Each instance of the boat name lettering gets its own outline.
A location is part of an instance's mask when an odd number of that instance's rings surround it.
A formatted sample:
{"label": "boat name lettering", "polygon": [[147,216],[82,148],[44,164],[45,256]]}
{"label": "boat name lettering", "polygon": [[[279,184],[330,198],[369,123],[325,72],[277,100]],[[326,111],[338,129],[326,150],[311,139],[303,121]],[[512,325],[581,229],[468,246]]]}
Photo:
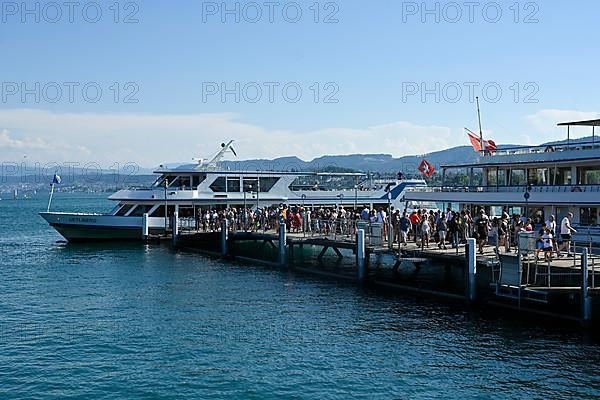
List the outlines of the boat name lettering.
{"label": "boat name lettering", "polygon": [[96,218],[77,217],[70,217],[69,220],[69,222],[86,223],[96,223]]}

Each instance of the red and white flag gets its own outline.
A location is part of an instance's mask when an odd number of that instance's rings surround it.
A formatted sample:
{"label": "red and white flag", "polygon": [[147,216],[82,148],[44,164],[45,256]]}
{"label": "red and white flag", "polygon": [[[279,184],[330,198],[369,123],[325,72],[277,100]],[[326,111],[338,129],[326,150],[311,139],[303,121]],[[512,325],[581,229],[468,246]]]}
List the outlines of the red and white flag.
{"label": "red and white flag", "polygon": [[[465,128],[469,139],[475,151],[480,152],[482,151],[481,141],[480,137],[471,131]],[[485,151],[493,152],[497,150],[497,146],[493,140],[483,140],[483,144]]]}
{"label": "red and white flag", "polygon": [[418,169],[423,175],[427,177],[431,177],[435,171],[435,169],[433,165],[426,160],[422,160],[418,168]]}

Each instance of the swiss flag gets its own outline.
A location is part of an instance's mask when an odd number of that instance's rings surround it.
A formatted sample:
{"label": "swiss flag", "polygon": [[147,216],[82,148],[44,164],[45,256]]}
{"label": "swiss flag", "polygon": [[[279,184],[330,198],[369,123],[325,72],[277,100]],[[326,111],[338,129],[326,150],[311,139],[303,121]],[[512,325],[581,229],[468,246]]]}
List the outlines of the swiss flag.
{"label": "swiss flag", "polygon": [[427,161],[426,160],[422,160],[418,168],[418,169],[423,175],[427,177],[431,177],[435,171],[435,169],[433,165]]}
{"label": "swiss flag", "polygon": [[484,143],[487,151],[489,151],[493,152],[497,150],[497,146],[495,142],[492,140],[484,140]]}
{"label": "swiss flag", "polygon": [[[481,144],[481,139],[476,135],[472,132],[465,128],[470,141],[475,151],[479,152],[482,151]],[[483,140],[483,144],[485,148],[486,151],[493,152],[497,150],[497,146],[493,140]]]}

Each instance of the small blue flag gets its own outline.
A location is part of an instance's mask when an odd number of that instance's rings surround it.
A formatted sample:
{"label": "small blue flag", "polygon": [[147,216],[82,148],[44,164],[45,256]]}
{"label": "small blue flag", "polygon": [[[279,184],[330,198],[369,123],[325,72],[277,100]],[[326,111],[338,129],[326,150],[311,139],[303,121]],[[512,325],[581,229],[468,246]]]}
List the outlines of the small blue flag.
{"label": "small blue flag", "polygon": [[61,182],[61,177],[59,175],[55,174],[54,175],[53,179],[52,184],[60,184]]}

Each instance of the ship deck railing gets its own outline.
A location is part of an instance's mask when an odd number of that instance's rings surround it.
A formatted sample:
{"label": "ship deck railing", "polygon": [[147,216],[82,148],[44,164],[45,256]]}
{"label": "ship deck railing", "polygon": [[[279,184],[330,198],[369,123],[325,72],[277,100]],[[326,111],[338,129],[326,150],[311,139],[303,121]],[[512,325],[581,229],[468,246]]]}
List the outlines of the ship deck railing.
{"label": "ship deck railing", "polygon": [[569,185],[512,185],[508,186],[490,185],[486,186],[480,185],[474,185],[470,186],[464,185],[444,185],[413,188],[407,188],[407,192],[448,192],[471,193],[524,193],[528,191],[532,193],[567,193],[572,192],[595,193],[600,193],[600,184],[571,184]]}
{"label": "ship deck railing", "polygon": [[600,141],[597,140],[593,141],[587,141],[581,142],[573,141],[572,143],[550,144],[531,146],[522,146],[505,148],[501,148],[493,152],[486,153],[484,157],[489,157],[506,155],[527,154],[573,151],[596,149],[600,148]]}

